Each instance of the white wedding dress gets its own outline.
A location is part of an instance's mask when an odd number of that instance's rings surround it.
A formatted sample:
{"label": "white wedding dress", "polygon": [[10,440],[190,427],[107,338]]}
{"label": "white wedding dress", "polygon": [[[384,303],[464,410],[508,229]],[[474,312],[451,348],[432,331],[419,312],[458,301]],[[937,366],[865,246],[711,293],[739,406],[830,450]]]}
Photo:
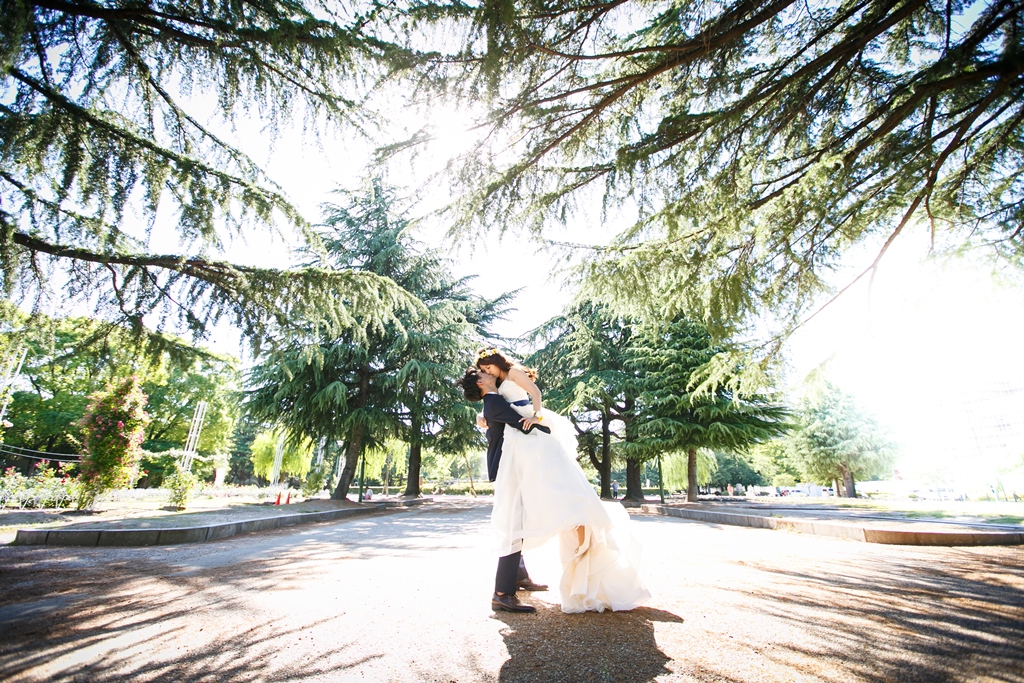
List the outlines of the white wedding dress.
{"label": "white wedding dress", "polygon": [[[535,548],[558,535],[563,572],[559,586],[562,611],[568,613],[611,610],[629,610],[646,602],[650,594],[637,575],[642,548],[629,532],[630,517],[621,504],[601,501],[575,459],[576,448],[575,429],[568,419],[544,408],[541,424],[552,429],[550,436],[536,430],[527,435],[506,424],[500,465],[495,485],[495,501],[491,518],[500,538],[499,555]],[[509,379],[501,384],[498,393],[524,416],[533,415],[528,393]],[[579,547],[576,526],[585,526],[585,540]]]}

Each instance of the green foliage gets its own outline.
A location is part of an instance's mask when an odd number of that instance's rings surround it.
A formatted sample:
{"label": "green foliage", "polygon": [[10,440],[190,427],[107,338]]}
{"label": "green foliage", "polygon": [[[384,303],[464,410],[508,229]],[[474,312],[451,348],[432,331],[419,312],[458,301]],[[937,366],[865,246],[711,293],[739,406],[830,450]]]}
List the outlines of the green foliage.
{"label": "green foliage", "polygon": [[383,484],[386,478],[390,487],[396,486],[397,480],[404,479],[408,472],[408,445],[396,438],[388,438],[382,443],[375,447],[366,449],[363,454],[366,464],[366,475]]}
{"label": "green foliage", "polygon": [[230,450],[238,408],[237,398],[239,375],[235,359],[217,355],[198,355],[189,361],[175,364],[165,361],[148,372],[143,387],[148,396],[147,411],[151,417],[144,445],[148,450],[162,450],[182,447],[186,441],[194,410],[200,401],[206,401],[207,407],[197,450],[205,456]]}
{"label": "green foliage", "polygon": [[[788,439],[775,439],[764,443],[756,444],[747,450],[750,464],[763,478],[774,486],[793,486],[802,475],[800,468],[793,461]],[[789,483],[779,483],[781,481]]]}
{"label": "green foliage", "polygon": [[[688,454],[684,452],[672,452],[662,456],[662,468],[663,486],[666,491],[688,490]],[[697,472],[697,486],[705,486],[711,483],[719,465],[714,453],[708,449],[699,449],[696,454]]]}
{"label": "green foliage", "polygon": [[321,493],[329,484],[329,472],[322,463],[320,467],[313,467],[304,479],[300,489],[304,497],[309,498],[313,497]]}
{"label": "green foliage", "polygon": [[486,481],[474,481],[472,487],[468,481],[458,481],[451,484],[441,482],[437,485],[443,490],[443,494],[448,495],[471,495],[475,492],[476,495],[494,495],[494,484]]}
{"label": "green foliage", "polygon": [[[615,305],[618,310],[670,319],[681,312],[707,325],[716,338],[728,338],[768,310],[787,332],[827,288],[826,277],[853,246],[874,247],[878,256],[861,275],[867,275],[908,224],[928,223],[937,248],[981,247],[1014,264],[1024,255],[1024,77],[1022,16],[1019,2],[966,3],[931,0],[868,3],[839,0],[815,3],[682,0],[658,5],[638,0],[554,5],[540,0],[513,0],[451,6],[452,12],[428,14],[447,28],[451,22],[470,31],[464,43],[438,45],[446,91],[468,103],[490,93],[485,141],[515,139],[499,156],[479,147],[466,152],[460,179],[472,188],[459,201],[467,225],[525,225],[539,234],[585,207],[639,206],[638,219],[605,249],[589,249],[579,273],[589,296]],[[758,374],[760,365],[747,363],[738,370]]]}
{"label": "green foliage", "polygon": [[344,204],[326,206],[326,220],[318,235],[327,253],[308,255],[329,266],[372,273],[398,283],[417,303],[399,313],[395,320],[371,328],[361,337],[348,332],[333,336],[311,329],[305,335],[289,337],[261,357],[246,378],[245,411],[258,422],[281,425],[292,439],[305,438],[345,444],[344,467],[333,497],[344,498],[352,481],[360,455],[367,449],[379,448],[388,438],[401,438],[409,447],[408,494],[417,495],[420,462],[424,448],[457,453],[482,442],[475,425],[475,410],[465,403],[454,384],[471,358],[475,337],[486,335],[486,325],[501,313],[504,299],[488,302],[472,294],[466,281],[450,277],[450,264],[436,252],[425,249],[411,239],[408,219],[394,211],[394,192],[375,179],[360,193],[342,193]]}
{"label": "green foliage", "polygon": [[153,452],[183,447],[195,405],[204,399],[209,405],[198,449],[202,458],[210,458],[214,453],[231,449],[231,434],[237,414],[237,361],[165,336],[168,345],[158,350],[115,326],[90,318],[52,318],[39,314],[27,316],[8,303],[0,306],[0,319],[13,330],[0,334],[0,353],[27,345],[28,353],[22,372],[32,390],[15,392],[9,413],[12,425],[5,440],[11,445],[58,454],[76,454],[82,451],[82,437],[80,424],[91,394],[134,373],[141,379],[142,391],[148,396],[147,411],[150,417],[143,444],[151,477],[142,478],[143,485],[159,485],[162,468],[171,461],[162,462]]}
{"label": "green foliage", "polygon": [[787,473],[781,473],[775,475],[772,479],[772,485],[776,487],[790,487],[794,486],[798,483],[796,478],[792,475]]}
{"label": "green foliage", "polygon": [[34,467],[31,476],[22,475],[14,468],[7,468],[0,478],[0,510],[11,508],[25,509],[34,508],[68,508],[79,496],[78,480],[70,476],[70,471],[74,466],[67,463],[57,463],[55,468],[48,461],[39,461]]}
{"label": "green foliage", "polygon": [[846,497],[855,497],[855,481],[890,474],[896,451],[894,442],[875,420],[858,409],[853,399],[831,383],[826,382],[808,392],[801,404],[799,415],[799,427],[791,437],[791,447],[794,459],[812,480],[826,484],[836,480],[844,484]]}
{"label": "green foliage", "polygon": [[148,417],[144,409],[146,399],[137,376],[133,376],[112,385],[107,391],[94,393],[80,424],[85,452],[81,465],[81,493],[78,503],[79,509],[91,507],[99,495],[106,491],[118,488],[127,488],[132,484],[141,451],[141,446]]}
{"label": "green foliage", "polygon": [[200,485],[200,480],[196,475],[182,467],[180,462],[176,460],[172,472],[163,479],[162,487],[170,490],[169,503],[180,510],[186,508],[194,492]]}
{"label": "green foliage", "polygon": [[251,455],[251,446],[260,429],[258,424],[249,416],[243,413],[237,421],[231,440],[232,447],[229,453],[228,471],[227,480],[235,484],[243,484],[255,476]]}
{"label": "green foliage", "polygon": [[634,322],[612,315],[608,308],[582,300],[531,333],[528,339],[538,349],[526,358],[526,364],[539,370],[539,387],[543,390],[545,404],[569,417],[577,429],[579,448],[599,474],[601,495],[610,498],[611,469],[617,440],[633,440],[640,415],[637,398],[641,390],[635,373],[628,365],[631,361]]}
{"label": "green foliage", "polygon": [[754,394],[739,396],[723,384],[711,391],[698,391],[695,385],[702,369],[721,349],[713,345],[711,335],[704,326],[683,317],[666,324],[653,323],[644,327],[635,347],[633,366],[642,379],[644,390],[642,397],[649,419],[638,429],[644,439],[640,446],[652,452],[683,451],[702,448],[717,449],[741,449],[783,434],[787,429],[788,411],[766,395]]}
{"label": "green foliage", "polygon": [[759,472],[754,469],[748,459],[735,453],[715,453],[717,464],[714,474],[708,483],[723,490],[728,485],[740,484],[744,486],[761,486],[766,484],[766,480]]}
{"label": "green foliage", "polygon": [[[729,349],[714,345],[706,326],[680,317],[668,323],[643,323],[614,315],[609,308],[583,300],[533,332],[530,339],[541,347],[527,358],[527,363],[538,368],[546,402],[567,412],[578,429],[580,450],[587,455],[601,478],[601,495],[610,497],[611,463],[613,456],[627,460],[627,497],[640,497],[641,465],[658,454],[677,454],[668,458],[672,477],[686,475],[686,464],[677,472],[677,457],[695,458],[699,480],[692,486],[672,480],[687,489],[708,481],[715,466],[696,453],[701,449],[741,449],[785,433],[787,411],[764,394],[749,392],[741,397],[732,387],[729,375],[712,383],[704,382],[709,363]],[[742,371],[734,368],[732,377]]]}
{"label": "green foliage", "polygon": [[254,470],[256,474],[267,479],[271,478],[276,451],[280,442],[284,440],[281,469],[280,474],[282,478],[289,476],[302,477],[310,471],[314,447],[313,442],[309,439],[301,439],[297,441],[287,438],[284,432],[280,430],[263,431],[255,437],[251,447],[251,457]]}
{"label": "green foliage", "polygon": [[[253,160],[215,132],[199,103],[216,103],[212,126],[230,130],[237,119],[260,118],[267,136],[303,113],[315,122],[358,124],[364,113],[343,92],[383,64],[408,61],[405,53],[369,33],[370,20],[358,11],[287,0],[263,0],[242,5],[189,1],[140,6],[126,2],[38,3],[14,0],[5,4],[0,29],[0,85],[5,94],[0,110],[0,253],[4,291],[29,296],[45,291],[49,276],[58,272],[62,297],[93,303],[99,314],[142,335],[147,316],[161,325],[175,322],[200,338],[217,319],[229,319],[258,347],[261,339],[298,319],[318,320],[335,329],[353,324],[355,311],[372,325],[388,319],[394,307],[408,303],[399,287],[371,274],[310,268],[283,270],[235,265],[215,258],[229,241],[251,225],[266,229],[287,226],[315,242],[303,218]],[[185,250],[178,254],[148,254],[150,232],[158,223],[169,228]],[[134,232],[129,228],[133,214],[144,219]],[[318,124],[306,129],[316,136]]]}

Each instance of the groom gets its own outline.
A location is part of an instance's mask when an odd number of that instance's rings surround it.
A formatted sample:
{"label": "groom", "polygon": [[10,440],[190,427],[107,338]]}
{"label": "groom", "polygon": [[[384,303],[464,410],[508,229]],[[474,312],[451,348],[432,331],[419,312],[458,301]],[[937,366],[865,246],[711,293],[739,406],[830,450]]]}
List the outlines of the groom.
{"label": "groom", "polygon": [[[550,429],[540,425],[535,418],[521,416],[497,392],[496,378],[473,368],[466,372],[462,382],[462,388],[466,399],[474,402],[483,400],[483,419],[486,424],[488,478],[493,482],[497,477],[502,452],[505,424],[510,425],[526,434],[535,429],[550,433]],[[535,612],[535,607],[519,603],[515,594],[518,587],[528,590],[544,590],[548,587],[533,583],[522,560],[521,550],[499,558],[495,584],[495,592],[492,598],[492,609],[515,612]]]}

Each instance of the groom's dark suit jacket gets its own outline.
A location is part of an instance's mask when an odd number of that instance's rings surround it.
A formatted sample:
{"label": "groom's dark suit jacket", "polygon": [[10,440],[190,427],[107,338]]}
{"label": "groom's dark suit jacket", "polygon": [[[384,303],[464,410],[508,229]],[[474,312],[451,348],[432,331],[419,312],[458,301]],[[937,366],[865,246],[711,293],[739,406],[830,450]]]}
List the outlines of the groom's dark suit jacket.
{"label": "groom's dark suit jacket", "polygon": [[488,425],[486,433],[488,442],[487,457],[488,476],[490,481],[496,481],[502,450],[505,424],[511,425],[524,433],[537,429],[546,433],[550,433],[550,428],[536,424],[529,429],[524,429],[520,421],[524,417],[514,410],[504,398],[494,392],[483,396],[483,415]]}

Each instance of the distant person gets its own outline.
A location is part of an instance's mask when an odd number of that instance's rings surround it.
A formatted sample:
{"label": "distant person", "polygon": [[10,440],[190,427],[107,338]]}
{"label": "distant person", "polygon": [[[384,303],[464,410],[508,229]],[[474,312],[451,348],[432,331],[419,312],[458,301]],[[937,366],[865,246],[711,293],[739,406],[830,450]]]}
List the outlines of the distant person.
{"label": "distant person", "polygon": [[365,491],[363,496],[364,500],[372,500],[373,496],[373,492],[371,488],[367,487]]}
{"label": "distant person", "polygon": [[613,495],[613,499],[617,499],[619,488],[617,483],[618,482],[613,480],[611,486],[612,491]]}

